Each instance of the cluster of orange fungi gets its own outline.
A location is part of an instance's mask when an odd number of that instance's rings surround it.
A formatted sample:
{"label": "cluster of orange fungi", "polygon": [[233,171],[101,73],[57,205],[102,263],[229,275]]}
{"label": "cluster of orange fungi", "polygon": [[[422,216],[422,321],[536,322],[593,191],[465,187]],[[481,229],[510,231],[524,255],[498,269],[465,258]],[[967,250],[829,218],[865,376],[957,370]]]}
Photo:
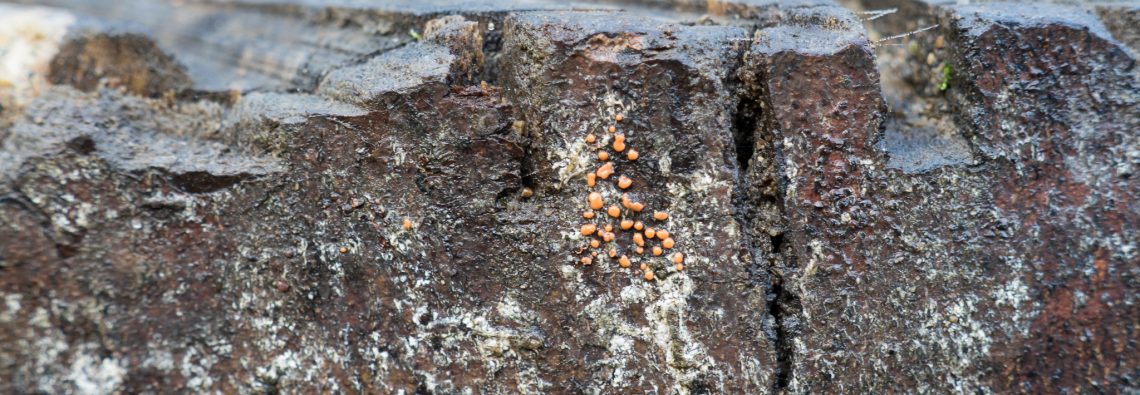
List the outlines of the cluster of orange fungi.
{"label": "cluster of orange fungi", "polygon": [[[589,239],[588,246],[591,251],[579,261],[584,265],[592,265],[599,256],[599,249],[604,249],[604,254],[624,268],[632,267],[633,259],[640,259],[647,254],[660,257],[667,250],[673,250],[676,245],[673,234],[661,227],[670,219],[666,211],[654,211],[644,221],[654,221],[659,226],[646,225],[641,219],[641,214],[646,208],[645,204],[637,201],[626,191],[634,186],[634,179],[619,173],[612,159],[619,159],[624,155],[627,163],[635,161],[640,157],[637,151],[627,146],[626,135],[619,133],[616,125],[610,125],[605,129],[612,137],[611,152],[604,146],[599,144],[599,138],[593,134],[588,134],[585,138],[586,143],[597,150],[597,158],[601,164],[593,171],[586,175],[586,182],[591,191],[587,197],[588,208],[582,215],[588,222],[579,227],[581,235]],[[623,191],[620,201],[607,205],[600,193],[596,191],[599,181],[608,181],[616,174],[613,182],[619,190]],[[627,232],[633,245],[633,254],[621,254],[615,242],[619,232]],[[684,269],[684,254],[674,250],[669,258],[678,272]],[[656,278],[653,271],[644,261],[638,266],[645,280],[652,281]],[[614,117],[615,123],[620,123],[624,116],[619,114]],[[597,219],[606,223],[596,224]],[[600,215],[595,211],[603,211]]]}

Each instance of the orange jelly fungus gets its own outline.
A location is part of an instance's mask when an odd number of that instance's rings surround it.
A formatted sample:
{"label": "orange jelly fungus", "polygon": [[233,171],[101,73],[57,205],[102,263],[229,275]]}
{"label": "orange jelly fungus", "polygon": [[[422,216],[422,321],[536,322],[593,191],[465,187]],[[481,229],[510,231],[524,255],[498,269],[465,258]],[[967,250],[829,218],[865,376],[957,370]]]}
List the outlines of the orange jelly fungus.
{"label": "orange jelly fungus", "polygon": [[595,174],[600,178],[604,180],[611,176],[614,172],[614,168],[612,162],[607,162],[596,170]]}
{"label": "orange jelly fungus", "polygon": [[604,204],[600,193],[593,192],[588,195],[588,201],[590,208],[596,210],[601,209]]}
{"label": "orange jelly fungus", "polygon": [[620,176],[618,182],[618,187],[622,189],[626,189],[630,187],[632,184],[632,179],[629,178],[625,176]]}
{"label": "orange jelly fungus", "polygon": [[612,205],[607,209],[607,214],[612,217],[616,218],[620,216],[621,212],[620,208],[616,205]]}
{"label": "orange jelly fungus", "polygon": [[584,224],[586,225],[582,225],[580,231],[583,236],[588,236],[593,234],[597,231],[596,225],[592,224]]}

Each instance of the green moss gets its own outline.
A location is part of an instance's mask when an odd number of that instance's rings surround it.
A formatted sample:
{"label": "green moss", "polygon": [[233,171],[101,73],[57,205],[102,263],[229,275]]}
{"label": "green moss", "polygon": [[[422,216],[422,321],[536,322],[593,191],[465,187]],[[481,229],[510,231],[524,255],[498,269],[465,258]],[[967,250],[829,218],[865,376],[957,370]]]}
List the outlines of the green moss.
{"label": "green moss", "polygon": [[950,82],[952,75],[952,69],[949,64],[943,63],[941,67],[941,73],[942,75],[938,87],[939,91],[945,91],[949,88]]}

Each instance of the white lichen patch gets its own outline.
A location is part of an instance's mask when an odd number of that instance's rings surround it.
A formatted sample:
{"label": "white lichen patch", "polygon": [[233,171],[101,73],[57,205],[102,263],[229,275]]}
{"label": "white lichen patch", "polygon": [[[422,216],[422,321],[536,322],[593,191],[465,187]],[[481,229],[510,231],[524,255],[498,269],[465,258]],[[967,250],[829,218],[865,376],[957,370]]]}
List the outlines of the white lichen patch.
{"label": "white lichen patch", "polygon": [[594,171],[596,164],[593,150],[589,148],[582,137],[586,134],[583,131],[582,136],[573,135],[565,137],[562,141],[562,146],[547,151],[547,160],[551,163],[552,169],[557,175],[559,179],[559,188],[583,178],[585,174]]}
{"label": "white lichen patch", "polygon": [[7,5],[0,5],[0,107],[22,107],[44,90],[48,84],[46,76],[51,61],[57,53],[68,30],[75,22],[75,16],[67,12],[50,8]]}
{"label": "white lichen patch", "polygon": [[[54,393],[104,394],[118,392],[127,372],[126,367],[129,361],[104,355],[102,346],[97,343],[86,342],[73,345],[59,328],[57,322],[70,322],[76,318],[74,314],[86,314],[91,318],[90,307],[61,304],[59,313],[66,318],[39,306],[33,309],[21,327],[25,332],[19,338],[20,348],[30,352],[29,357],[19,363],[20,374],[29,378],[34,387],[28,389],[35,392]],[[12,302],[19,303],[19,298],[5,297],[6,304]]]}
{"label": "white lichen patch", "polygon": [[76,348],[77,352],[73,355],[66,380],[74,384],[74,393],[87,394],[103,394],[117,392],[126,374],[126,361],[122,361],[111,358],[100,357],[92,352],[99,347],[94,344],[87,344]]}
{"label": "white lichen patch", "polygon": [[0,314],[0,323],[5,323],[12,322],[21,309],[22,308],[21,303],[23,296],[22,294],[4,294],[4,310]]}
{"label": "white lichen patch", "polygon": [[691,276],[675,275],[658,282],[659,298],[646,309],[646,318],[649,323],[653,341],[665,358],[665,367],[671,376],[675,379],[673,393],[689,394],[687,383],[691,383],[704,373],[710,371],[715,363],[708,355],[702,343],[695,338],[685,323],[689,308],[687,300],[696,288]]}
{"label": "white lichen patch", "polygon": [[932,300],[922,309],[922,314],[926,319],[917,331],[920,344],[946,361],[946,371],[941,375],[948,383],[965,388],[978,388],[986,386],[981,374],[973,369],[974,362],[988,357],[994,341],[994,334],[987,331],[991,326],[981,320],[978,305],[979,297],[972,295],[961,295],[944,305]]}
{"label": "white lichen patch", "polygon": [[635,283],[621,288],[620,295],[622,301],[627,304],[638,303],[646,302],[648,296],[646,291],[644,285]]}

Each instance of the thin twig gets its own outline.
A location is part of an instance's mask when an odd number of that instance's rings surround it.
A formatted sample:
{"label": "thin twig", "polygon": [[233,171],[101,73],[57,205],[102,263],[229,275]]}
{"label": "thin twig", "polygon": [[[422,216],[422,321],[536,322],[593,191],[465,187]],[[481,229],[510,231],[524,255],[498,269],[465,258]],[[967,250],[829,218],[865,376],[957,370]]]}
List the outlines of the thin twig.
{"label": "thin twig", "polygon": [[872,15],[869,17],[862,20],[865,22],[874,20],[884,16],[892,14],[897,12],[897,8],[892,8],[888,9],[863,11],[857,13],[861,14]]}
{"label": "thin twig", "polygon": [[905,33],[888,37],[875,41],[873,44],[877,46],[885,41],[903,38],[907,37],[911,35],[923,32],[939,27],[940,26],[936,24],[928,27]]}

